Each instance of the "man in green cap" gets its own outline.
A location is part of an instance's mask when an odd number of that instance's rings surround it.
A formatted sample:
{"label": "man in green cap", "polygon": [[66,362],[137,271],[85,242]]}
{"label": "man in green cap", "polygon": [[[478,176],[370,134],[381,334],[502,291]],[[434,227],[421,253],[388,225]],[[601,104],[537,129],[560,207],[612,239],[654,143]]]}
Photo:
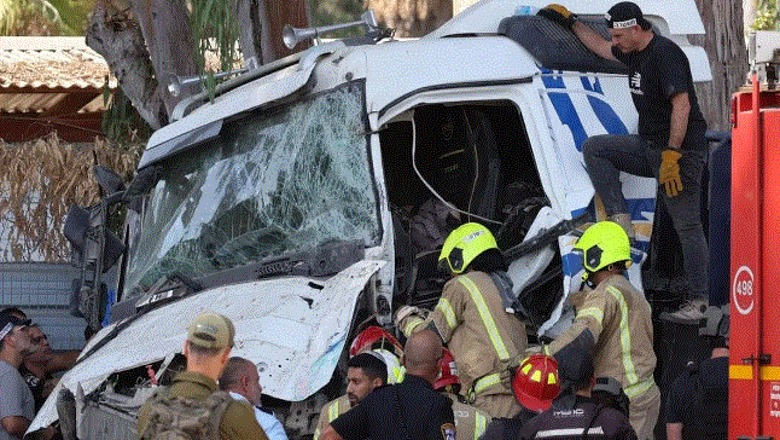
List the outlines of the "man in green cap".
{"label": "man in green cap", "polygon": [[214,313],[204,313],[197,317],[189,326],[187,339],[184,344],[184,354],[187,359],[187,370],[176,375],[170,388],[162,388],[143,405],[139,414],[138,439],[175,438],[206,439],[215,437],[215,430],[220,440],[246,439],[268,440],[266,435],[255,419],[253,410],[248,404],[232,399],[227,392],[218,391],[217,381],[226,365],[234,342],[235,331],[232,322],[225,316]]}

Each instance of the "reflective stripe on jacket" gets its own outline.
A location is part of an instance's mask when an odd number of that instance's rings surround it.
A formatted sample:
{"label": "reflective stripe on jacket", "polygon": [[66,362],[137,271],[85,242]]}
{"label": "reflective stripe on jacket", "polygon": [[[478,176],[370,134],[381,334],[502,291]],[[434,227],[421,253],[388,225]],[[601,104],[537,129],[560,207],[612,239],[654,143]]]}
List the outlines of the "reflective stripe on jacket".
{"label": "reflective stripe on jacket", "polygon": [[313,440],[319,440],[321,434],[325,427],[341,415],[347,412],[352,407],[348,399],[347,395],[343,395],[338,398],[327,403],[322,407],[316,429],[314,435]]}
{"label": "reflective stripe on jacket", "polygon": [[[476,379],[495,373],[501,373],[507,366],[508,360],[525,351],[527,338],[524,324],[513,315],[505,311],[498,291],[489,274],[475,271],[453,278],[445,284],[441,297],[435,308],[424,322],[414,317],[404,320],[400,327],[406,336],[413,332],[425,328],[432,322],[455,358],[461,383],[461,394],[465,395]],[[510,385],[499,381],[492,386],[481,389],[479,393],[492,394],[512,393]]]}
{"label": "reflective stripe on jacket", "polygon": [[452,394],[445,393],[453,402],[452,407],[455,421],[456,431],[456,440],[478,440],[480,436],[484,433],[488,425],[492,419],[488,414],[470,405],[460,402],[457,396]]}
{"label": "reflective stripe on jacket", "polygon": [[573,294],[571,300],[576,310],[575,320],[571,327],[548,346],[544,351],[553,355],[573,341],[585,330],[589,330],[595,339],[594,356],[595,377],[611,376],[620,381],[626,394],[630,399],[643,393],[654,385],[653,374],[656,364],[656,358],[653,348],[653,334],[650,306],[642,293],[636,290],[623,275],[613,275],[599,284],[596,289]]}

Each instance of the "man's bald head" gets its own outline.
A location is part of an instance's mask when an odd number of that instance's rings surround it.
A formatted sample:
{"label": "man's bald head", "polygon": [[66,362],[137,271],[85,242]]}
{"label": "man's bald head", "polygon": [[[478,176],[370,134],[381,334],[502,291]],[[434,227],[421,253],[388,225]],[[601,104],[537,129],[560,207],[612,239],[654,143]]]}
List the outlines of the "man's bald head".
{"label": "man's bald head", "polygon": [[443,347],[441,338],[434,330],[426,329],[411,335],[407,341],[404,350],[404,366],[406,367],[407,373],[424,378],[431,383],[434,383],[439,373],[439,362],[443,353]]}

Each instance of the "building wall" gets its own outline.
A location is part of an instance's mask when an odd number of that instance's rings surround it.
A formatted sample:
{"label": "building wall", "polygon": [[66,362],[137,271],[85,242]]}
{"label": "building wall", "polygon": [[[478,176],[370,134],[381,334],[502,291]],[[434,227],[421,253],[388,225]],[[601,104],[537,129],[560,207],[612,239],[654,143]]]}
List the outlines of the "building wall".
{"label": "building wall", "polygon": [[34,263],[0,263],[0,309],[11,306],[19,307],[47,334],[50,344],[54,350],[62,350],[81,349],[84,344],[83,332],[86,324],[83,319],[74,317],[69,314],[69,305],[72,280],[79,276],[78,269],[68,264]]}

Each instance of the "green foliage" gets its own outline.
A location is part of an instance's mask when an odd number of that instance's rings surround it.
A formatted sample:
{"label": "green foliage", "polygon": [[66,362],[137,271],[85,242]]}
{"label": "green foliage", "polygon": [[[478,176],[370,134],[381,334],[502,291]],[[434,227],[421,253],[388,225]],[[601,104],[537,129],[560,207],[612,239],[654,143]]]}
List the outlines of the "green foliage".
{"label": "green foliage", "polygon": [[89,14],[94,6],[95,0],[48,0],[43,3],[47,3],[58,12],[61,35],[84,35],[86,31]]}
{"label": "green foliage", "polygon": [[[363,4],[363,0],[309,0],[311,14],[312,26],[324,26],[349,22],[356,21],[365,10]],[[342,38],[348,36],[360,35],[363,31],[359,29],[353,29],[338,32],[328,33],[327,38]]]}
{"label": "green foliage", "polygon": [[773,30],[780,29],[780,11],[778,5],[778,0],[758,0],[756,14],[756,18],[751,28],[755,30]]}
{"label": "green foliage", "polygon": [[363,13],[364,9],[362,0],[310,0],[310,4],[312,17],[312,22],[314,26],[321,26],[347,22],[356,20]]}
{"label": "green foliage", "polygon": [[0,34],[5,35],[84,35],[87,23],[88,15],[94,5],[95,0],[0,0]]}
{"label": "green foliage", "polygon": [[152,129],[140,116],[128,97],[124,94],[121,88],[117,88],[112,92],[107,86],[103,93],[104,102],[107,108],[103,115],[102,126],[102,130],[106,137],[112,142],[122,145],[126,145],[144,143],[148,140],[152,133]]}
{"label": "green foliage", "polygon": [[[233,15],[231,0],[192,0],[192,13],[190,19],[194,36],[198,47],[196,52],[197,56],[197,62],[201,75],[205,75],[205,86],[212,98],[216,84],[213,74],[214,70],[221,71],[233,70],[236,63],[240,58],[237,44],[240,36],[237,22]],[[219,66],[209,66],[208,53],[217,53],[219,60]]]}

